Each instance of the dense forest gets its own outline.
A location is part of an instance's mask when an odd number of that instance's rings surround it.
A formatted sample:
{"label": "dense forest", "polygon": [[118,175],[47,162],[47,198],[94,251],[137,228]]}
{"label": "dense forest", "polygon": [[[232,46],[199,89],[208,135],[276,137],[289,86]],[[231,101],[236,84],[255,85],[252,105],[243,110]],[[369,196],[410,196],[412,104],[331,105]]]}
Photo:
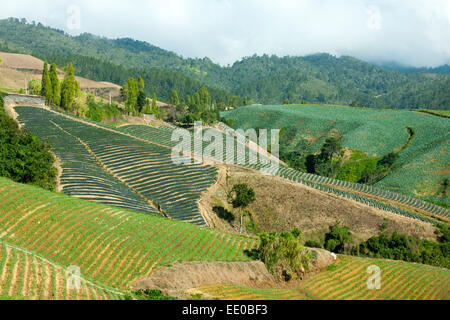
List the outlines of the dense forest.
{"label": "dense forest", "polygon": [[242,102],[268,104],[281,104],[284,100],[293,103],[319,103],[374,107],[403,108],[450,109],[450,77],[445,66],[420,72],[404,72],[385,68],[350,57],[344,56],[338,58],[328,54],[319,54],[303,57],[280,57],[267,55],[246,57],[230,66],[223,67],[206,58],[200,59],[186,59],[176,54],[151,45],[147,43],[126,38],[113,40],[88,34],[70,36],[59,30],[46,27],[39,23],[27,23],[25,19],[0,20],[0,49],[32,54],[62,64],[72,60],[80,75],[97,80],[107,80],[121,85],[131,76],[141,75],[151,89],[162,99],[168,101],[172,88],[182,96],[195,93],[205,84],[213,99],[228,104],[234,96],[243,97],[236,100]]}

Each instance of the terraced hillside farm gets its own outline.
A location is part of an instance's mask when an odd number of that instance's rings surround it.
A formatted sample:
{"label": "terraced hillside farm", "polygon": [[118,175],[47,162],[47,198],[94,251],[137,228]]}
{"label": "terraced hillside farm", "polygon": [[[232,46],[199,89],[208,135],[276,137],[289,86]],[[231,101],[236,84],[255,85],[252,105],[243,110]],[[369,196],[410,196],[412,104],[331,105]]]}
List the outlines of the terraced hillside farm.
{"label": "terraced hillside farm", "polygon": [[[316,300],[450,300],[450,271],[446,269],[397,261],[382,260],[344,256],[339,256],[339,262],[327,270],[312,277],[298,287],[286,289],[258,289],[232,285],[214,285],[195,288],[195,292],[223,300],[306,300],[310,299]],[[367,272],[367,267],[376,266],[380,268],[380,289],[368,289],[367,282],[372,274]]]}
{"label": "terraced hillside farm", "polygon": [[[344,147],[361,151],[372,157],[379,157],[391,152],[399,152],[400,158],[394,171],[382,180],[378,182],[377,186],[401,193],[450,205],[448,197],[438,195],[442,181],[450,178],[449,166],[450,134],[449,119],[412,111],[364,109],[343,107],[315,106],[303,105],[299,106],[249,106],[222,113],[222,117],[235,120],[234,128],[247,128],[289,129],[289,137],[286,147],[290,150],[295,150],[305,154],[317,152],[329,136],[339,137]],[[415,136],[411,137],[406,127],[414,128]]]}
{"label": "terraced hillside farm", "polygon": [[[183,261],[248,261],[249,258],[244,251],[253,249],[259,241],[255,238],[222,233],[183,222],[162,218],[154,215],[142,214],[129,211],[46,191],[30,186],[15,183],[0,177],[0,258],[1,264],[0,273],[1,295],[21,296],[27,298],[76,298],[64,289],[68,266],[79,266],[83,280],[83,291],[79,295],[89,298],[120,298],[122,289],[127,289],[135,281],[146,277],[157,267]],[[46,284],[37,291],[35,282]]]}
{"label": "terraced hillside farm", "polygon": [[[0,296],[34,299],[123,299],[125,293],[135,281],[145,278],[160,266],[169,265],[184,261],[250,261],[245,251],[256,247],[259,241],[254,238],[223,233],[181,222],[146,214],[141,214],[42,190],[38,188],[15,183],[5,178],[0,178],[0,288]],[[230,285],[208,285],[190,290],[221,299],[426,299],[449,299],[450,273],[447,269],[396,261],[340,256],[337,264],[314,276],[298,287],[287,289],[261,289]],[[380,266],[382,279],[380,290],[367,290],[366,283],[369,276],[365,269],[372,265]],[[70,266],[79,266],[81,273],[81,290],[73,291],[66,287]]]}
{"label": "terraced hillside farm", "polygon": [[68,195],[136,211],[163,215],[201,225],[206,224],[198,209],[197,202],[202,192],[215,182],[216,168],[209,166],[192,164],[188,165],[174,165],[171,159],[171,149],[133,138],[102,126],[97,126],[88,122],[81,122],[74,118],[69,118],[59,113],[37,108],[25,107],[16,107],[19,122],[23,123],[25,128],[29,129],[41,139],[49,141],[55,154],[61,161],[62,169],[61,184],[63,192]]}
{"label": "terraced hillside farm", "polygon": [[[339,256],[339,262],[329,270],[317,275],[310,279],[300,288],[303,292],[307,292],[309,296],[316,299],[339,300],[446,300],[450,299],[450,271],[446,269],[398,261],[383,260],[344,256]],[[381,281],[380,282],[380,289],[369,290],[367,286],[367,282],[369,278],[373,273],[368,273],[367,268],[371,266],[376,266],[380,268]]]}
{"label": "terraced hillside farm", "polygon": [[[231,154],[226,148],[226,132],[228,127],[220,122],[217,133],[221,134],[224,146],[224,153],[217,156],[213,153],[212,158],[217,159],[226,163],[238,164],[244,167],[250,168],[258,170],[263,169],[267,172],[314,188],[321,191],[334,194],[355,201],[392,213],[398,214],[428,222],[436,223],[436,219],[445,221],[450,219],[450,212],[444,208],[428,202],[406,195],[376,187],[342,181],[305,173],[289,168],[283,165],[276,166],[272,168],[269,160],[266,154],[262,154],[247,146],[244,146],[235,139],[235,146],[231,150]],[[136,137],[148,140],[154,140],[161,144],[171,147],[176,146],[176,142],[172,141],[171,137],[173,130],[169,128],[159,129],[143,126],[127,125],[118,130]],[[245,149],[245,155],[237,152],[238,144]],[[249,162],[251,152],[255,156],[256,162]],[[210,143],[204,141],[203,144],[203,151]],[[193,141],[191,151],[196,154]]]}

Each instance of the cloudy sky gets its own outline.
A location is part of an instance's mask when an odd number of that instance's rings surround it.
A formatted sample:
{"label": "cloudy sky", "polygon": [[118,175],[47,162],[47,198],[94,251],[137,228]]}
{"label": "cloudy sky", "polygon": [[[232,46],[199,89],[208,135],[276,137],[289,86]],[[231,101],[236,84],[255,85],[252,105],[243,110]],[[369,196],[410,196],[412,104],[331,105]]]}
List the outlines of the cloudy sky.
{"label": "cloudy sky", "polygon": [[450,62],[450,1],[446,0],[257,0],[75,0],[68,1],[53,0],[13,0],[1,4],[0,18],[21,17],[64,30],[72,34],[87,32],[112,38],[127,37],[146,41],[159,47],[173,51],[185,57],[209,57],[214,61],[224,65],[254,54],[303,55],[320,52],[326,52],[337,55],[350,55],[370,61],[394,61],[414,66],[436,66]]}

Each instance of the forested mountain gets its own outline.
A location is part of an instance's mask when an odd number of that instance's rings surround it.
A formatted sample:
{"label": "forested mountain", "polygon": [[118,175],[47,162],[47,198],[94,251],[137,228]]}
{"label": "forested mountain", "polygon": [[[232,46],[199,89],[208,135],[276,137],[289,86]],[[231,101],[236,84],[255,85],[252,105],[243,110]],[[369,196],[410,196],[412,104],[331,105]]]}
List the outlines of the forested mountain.
{"label": "forested mountain", "polygon": [[228,102],[234,95],[246,98],[248,102],[267,104],[279,104],[287,99],[292,103],[308,102],[313,103],[344,104],[358,106],[404,108],[450,109],[450,77],[445,66],[425,72],[402,72],[398,70],[390,70],[350,57],[345,56],[338,58],[328,54],[319,54],[303,57],[252,56],[244,58],[231,66],[223,67],[206,58],[202,59],[186,59],[176,54],[151,45],[147,43],[126,38],[113,40],[88,34],[77,36],[69,36],[62,31],[46,27],[41,24],[27,24],[25,20],[11,19],[0,20],[0,49],[26,53],[61,63],[72,61],[82,76],[123,84],[126,75],[146,72],[148,77],[144,80],[157,91],[159,97],[167,100],[171,89],[176,89],[181,96],[191,94],[206,83],[214,100]]}

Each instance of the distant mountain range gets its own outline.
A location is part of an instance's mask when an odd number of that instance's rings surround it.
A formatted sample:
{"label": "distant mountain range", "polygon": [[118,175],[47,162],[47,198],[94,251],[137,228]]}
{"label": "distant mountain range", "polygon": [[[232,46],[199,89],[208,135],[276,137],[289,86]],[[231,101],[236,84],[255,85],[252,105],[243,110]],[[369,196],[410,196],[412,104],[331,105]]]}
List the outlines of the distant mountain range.
{"label": "distant mountain range", "polygon": [[320,103],[375,107],[404,108],[450,109],[450,78],[448,65],[432,69],[424,69],[404,68],[393,64],[379,66],[346,56],[338,58],[328,54],[319,54],[303,57],[254,56],[244,58],[231,66],[223,67],[215,63],[208,58],[198,59],[185,58],[147,43],[127,38],[113,40],[89,34],[71,36],[60,30],[46,27],[41,24],[29,24],[14,18],[0,20],[0,51],[26,53],[62,64],[73,62],[80,76],[119,84],[123,84],[128,76],[146,73],[149,85],[148,92],[155,91],[161,99],[168,100],[172,89],[176,89],[181,97],[192,94],[203,85],[208,87],[213,99],[227,103],[234,97],[239,97],[242,103],[280,104],[287,99],[292,103]]}

